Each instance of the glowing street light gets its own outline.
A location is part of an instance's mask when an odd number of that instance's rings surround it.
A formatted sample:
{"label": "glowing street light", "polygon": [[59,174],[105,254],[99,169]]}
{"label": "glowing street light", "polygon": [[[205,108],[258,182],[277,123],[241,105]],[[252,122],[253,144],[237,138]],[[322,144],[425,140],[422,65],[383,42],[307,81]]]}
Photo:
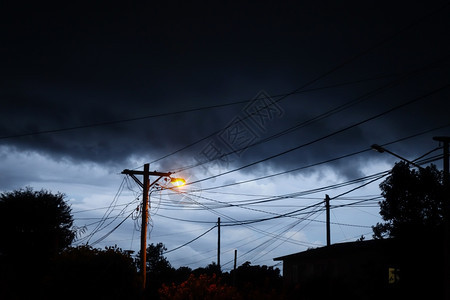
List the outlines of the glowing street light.
{"label": "glowing street light", "polygon": [[181,178],[171,178],[171,180],[170,181],[173,186],[178,187],[184,186],[186,183],[185,179]]}

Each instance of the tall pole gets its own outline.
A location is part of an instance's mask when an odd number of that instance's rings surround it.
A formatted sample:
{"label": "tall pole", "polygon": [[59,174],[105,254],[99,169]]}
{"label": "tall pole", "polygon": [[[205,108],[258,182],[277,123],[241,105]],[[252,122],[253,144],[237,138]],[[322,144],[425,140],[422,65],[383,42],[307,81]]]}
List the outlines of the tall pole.
{"label": "tall pole", "polygon": [[331,244],[330,227],[330,199],[329,195],[326,194],[325,200],[326,212],[326,230],[327,246],[330,246]]}
{"label": "tall pole", "polygon": [[143,289],[147,288],[146,287],[146,256],[147,234],[148,211],[149,203],[149,164],[144,164],[143,185],[143,197],[142,214],[141,237],[141,250],[140,248],[141,256],[141,275],[143,280],[142,285]]}
{"label": "tall pole", "polygon": [[233,271],[234,269],[233,276],[233,286],[237,285],[236,284],[236,273],[237,257],[237,249],[235,249],[234,254],[234,266]]}
{"label": "tall pole", "polygon": [[434,137],[433,139],[437,141],[439,141],[443,143],[443,168],[444,172],[443,176],[444,186],[448,188],[449,180],[449,151],[450,137],[445,137],[441,136],[439,137]]}
{"label": "tall pole", "polygon": [[444,195],[445,195],[443,207],[444,215],[444,235],[445,233],[444,242],[444,299],[450,299],[450,247],[450,199],[449,170],[449,149],[450,137],[439,136],[432,139],[443,143],[443,172],[444,170],[443,177]]}
{"label": "tall pole", "polygon": [[220,270],[220,216],[218,219],[218,238],[217,255],[217,264]]}
{"label": "tall pole", "polygon": [[234,271],[236,271],[237,259],[237,249],[235,249],[234,254],[234,268],[233,266]]}
{"label": "tall pole", "polygon": [[[141,265],[142,286],[144,290],[146,287],[146,256],[147,234],[148,211],[149,205],[149,191],[151,186],[152,186],[162,178],[165,177],[170,177],[172,173],[169,172],[165,173],[163,172],[149,171],[149,165],[148,163],[144,165],[144,171],[130,170],[126,169],[122,171],[122,173],[131,176],[135,180],[138,185],[142,187],[143,191],[142,215],[141,238],[141,247],[140,251]],[[149,176],[157,176],[159,177],[150,184]],[[135,175],[143,175],[143,182],[140,181]]]}

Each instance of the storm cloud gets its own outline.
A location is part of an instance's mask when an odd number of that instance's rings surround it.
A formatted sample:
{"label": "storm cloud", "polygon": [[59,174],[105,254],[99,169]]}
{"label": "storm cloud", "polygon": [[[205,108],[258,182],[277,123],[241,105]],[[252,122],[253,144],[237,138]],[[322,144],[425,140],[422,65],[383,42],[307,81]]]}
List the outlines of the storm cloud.
{"label": "storm cloud", "polygon": [[239,168],[239,175],[224,177],[225,182],[237,182],[241,177],[252,178],[318,163],[356,152],[363,152],[348,159],[329,162],[318,168],[305,169],[302,174],[314,176],[330,169],[343,180],[365,175],[368,167],[378,161],[394,159],[369,151],[371,144],[389,144],[390,149],[413,160],[438,145],[431,137],[449,134],[450,34],[449,8],[445,1],[418,2],[366,1],[337,2],[333,1],[240,3],[193,5],[180,1],[165,3],[101,5],[62,4],[58,7],[36,5],[2,8],[0,32],[2,38],[0,94],[1,104],[0,132],[2,188],[6,190],[45,180],[39,166],[25,175],[14,169],[18,162],[31,159],[75,166],[97,166],[116,174],[127,168],[136,168],[149,161],[152,168],[167,171],[185,170],[195,181]]}

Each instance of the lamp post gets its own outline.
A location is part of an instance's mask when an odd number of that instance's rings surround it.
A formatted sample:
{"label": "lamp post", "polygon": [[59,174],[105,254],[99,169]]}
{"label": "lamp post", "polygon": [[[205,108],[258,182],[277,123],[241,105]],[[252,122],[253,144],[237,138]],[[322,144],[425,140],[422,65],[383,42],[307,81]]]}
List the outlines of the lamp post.
{"label": "lamp post", "polygon": [[[126,169],[120,173],[128,175],[135,180],[137,184],[143,188],[143,202],[142,215],[141,238],[141,248],[140,252],[141,264],[142,287],[145,291],[146,285],[146,265],[147,225],[148,221],[149,199],[149,194],[150,188],[158,182],[162,177],[170,178],[170,182],[175,186],[181,186],[185,184],[185,180],[181,178],[173,178],[170,176],[174,173],[168,172],[163,172],[149,171],[149,164],[145,164],[143,171],[130,170]],[[149,177],[152,176],[157,176],[158,178],[151,183]],[[134,175],[143,175],[143,182],[142,182]]]}

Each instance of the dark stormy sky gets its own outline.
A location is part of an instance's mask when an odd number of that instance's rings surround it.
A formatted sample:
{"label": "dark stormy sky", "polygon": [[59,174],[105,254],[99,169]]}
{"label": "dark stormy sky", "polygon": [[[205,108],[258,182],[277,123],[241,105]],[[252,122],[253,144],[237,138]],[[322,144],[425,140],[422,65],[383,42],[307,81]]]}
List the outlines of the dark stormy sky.
{"label": "dark stormy sky", "polygon": [[[0,130],[0,191],[7,191],[28,186],[66,193],[74,211],[77,226],[85,226],[87,236],[100,224],[101,230],[79,242],[93,242],[111,229],[138,205],[139,189],[133,181],[119,173],[124,169],[140,168],[147,162],[152,170],[176,172],[190,181],[184,196],[156,192],[158,203],[152,213],[153,242],[163,241],[169,250],[201,234],[214,224],[177,221],[166,217],[214,221],[219,215],[230,223],[282,214],[323,199],[325,192],[321,190],[307,199],[289,198],[268,208],[247,203],[263,196],[273,197],[346,182],[389,169],[398,158],[368,150],[375,142],[409,159],[414,159],[439,146],[432,136],[450,135],[449,105],[450,87],[450,8],[446,1],[318,1],[190,4],[178,0],[165,3],[67,4],[46,7],[39,3],[24,6],[1,4],[0,91],[1,107]],[[223,247],[233,249],[243,237],[241,250],[257,263],[272,264],[271,258],[324,244],[323,211],[311,212],[306,221],[288,217],[253,224],[254,228],[233,225]],[[363,235],[370,239],[370,226],[378,222],[376,201],[369,207],[351,207],[335,211],[336,243]],[[180,254],[170,257],[176,265],[205,265],[213,260],[206,253],[214,248],[214,234],[210,233],[186,247],[185,255],[199,258],[194,263]],[[138,235],[132,219],[98,244],[103,246],[117,243],[124,248],[136,248]],[[347,195],[341,204],[379,194],[378,181]],[[326,190],[330,196],[336,196],[358,185]],[[281,173],[287,173],[243,184],[225,185]],[[300,169],[360,151],[350,157]],[[111,223],[96,223],[106,216],[112,219]],[[234,202],[246,207],[220,207]],[[297,240],[302,246],[285,240]]]}

